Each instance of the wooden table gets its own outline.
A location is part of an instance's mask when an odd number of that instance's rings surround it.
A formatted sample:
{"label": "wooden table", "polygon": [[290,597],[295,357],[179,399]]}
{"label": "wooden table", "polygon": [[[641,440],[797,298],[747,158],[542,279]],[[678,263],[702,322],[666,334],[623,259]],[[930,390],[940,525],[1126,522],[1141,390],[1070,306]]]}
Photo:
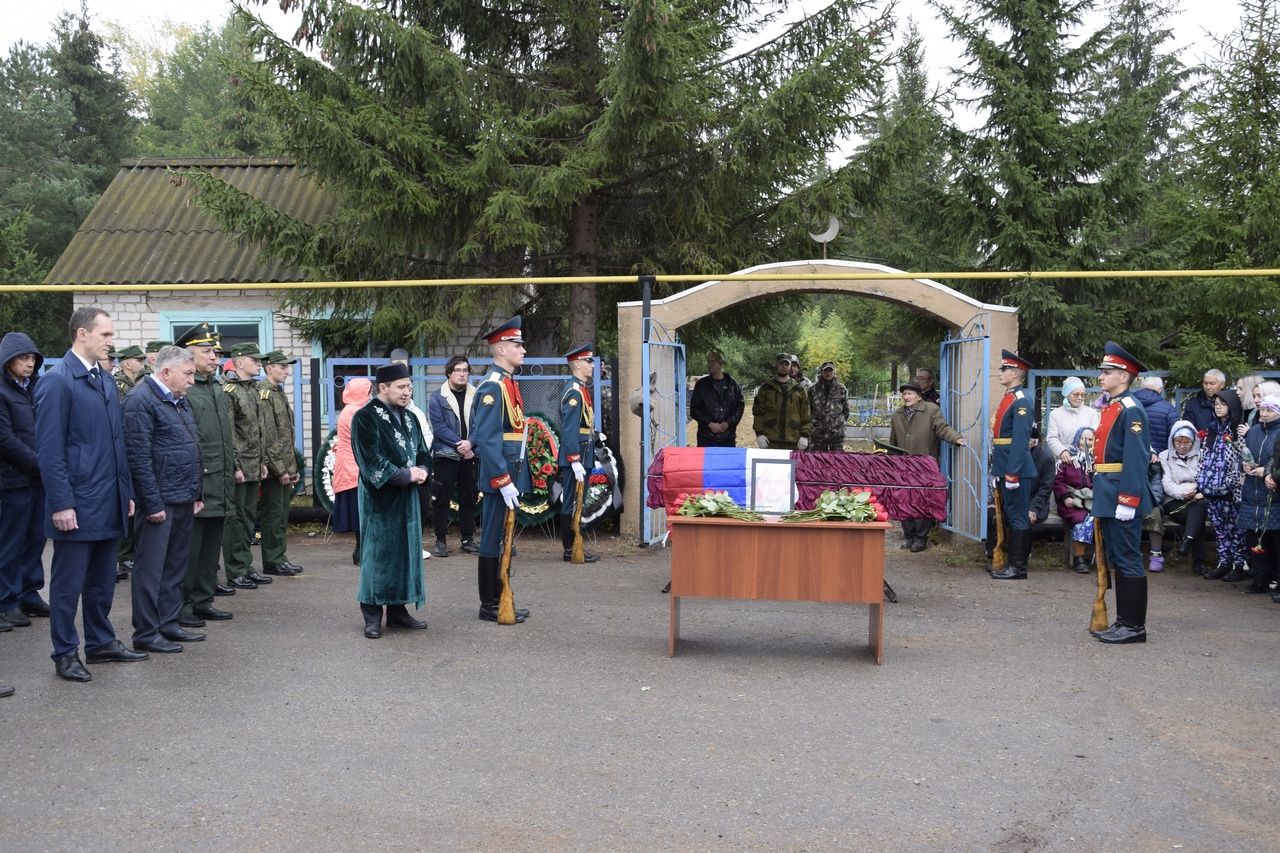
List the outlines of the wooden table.
{"label": "wooden table", "polygon": [[795,601],[862,603],[870,605],[868,638],[877,665],[883,661],[884,539],[889,523],[818,522],[784,523],[775,521],[749,522],[717,517],[687,517],[670,515],[672,557],[671,570],[669,655],[674,656],[679,634],[679,610],[681,597],[703,597]]}

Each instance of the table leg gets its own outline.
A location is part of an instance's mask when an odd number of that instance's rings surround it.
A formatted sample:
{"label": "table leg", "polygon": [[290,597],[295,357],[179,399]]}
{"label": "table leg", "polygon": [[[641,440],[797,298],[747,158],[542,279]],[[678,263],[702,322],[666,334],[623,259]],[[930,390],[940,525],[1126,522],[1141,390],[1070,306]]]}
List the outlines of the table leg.
{"label": "table leg", "polygon": [[674,656],[678,639],[679,627],[679,596],[670,593],[669,645],[668,651],[669,657]]}
{"label": "table leg", "polygon": [[871,604],[869,616],[869,642],[876,664],[881,665],[883,661],[883,604]]}

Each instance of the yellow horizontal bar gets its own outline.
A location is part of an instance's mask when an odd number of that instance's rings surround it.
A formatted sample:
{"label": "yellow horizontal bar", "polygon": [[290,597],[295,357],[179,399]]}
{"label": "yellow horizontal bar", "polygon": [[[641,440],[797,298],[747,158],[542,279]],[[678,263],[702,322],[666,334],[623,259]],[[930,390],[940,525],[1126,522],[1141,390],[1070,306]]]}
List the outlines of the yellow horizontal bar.
{"label": "yellow horizontal bar", "polygon": [[[1280,268],[1261,269],[1197,270],[983,271],[914,272],[795,273],[689,274],[661,274],[653,276],[658,282],[677,283],[745,281],[834,281],[931,279],[936,280],[1002,280],[1266,277],[1280,277]],[[570,284],[637,284],[639,276],[633,275],[592,276],[477,278],[308,282],[71,285],[29,284],[0,285],[0,292],[18,293],[29,292],[185,292],[222,290],[273,291],[324,289],[372,289],[406,287],[503,286]]]}

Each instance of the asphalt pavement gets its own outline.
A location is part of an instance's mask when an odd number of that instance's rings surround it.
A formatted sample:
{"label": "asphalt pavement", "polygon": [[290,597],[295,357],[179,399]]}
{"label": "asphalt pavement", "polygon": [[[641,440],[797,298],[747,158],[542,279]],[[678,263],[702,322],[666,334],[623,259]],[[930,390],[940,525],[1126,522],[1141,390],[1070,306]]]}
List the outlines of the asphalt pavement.
{"label": "asphalt pavement", "polygon": [[[426,563],[428,631],[389,630],[380,641],[363,638],[349,537],[291,537],[290,555],[307,573],[217,601],[236,617],[206,626],[208,640],[142,663],[93,665],[90,685],[55,678],[45,621],[0,636],[0,680],[15,684],[18,695],[0,701],[0,850],[323,850],[327,849],[696,850],[1280,850],[1277,714],[1280,707],[1280,606],[1235,586],[1193,578],[1181,562],[1151,580],[1148,644],[1108,648],[1087,636],[1093,581],[1062,566],[1060,546],[1038,548],[1027,582],[995,582],[986,577],[976,545],[942,546],[914,555],[887,544],[887,574],[901,601],[887,606],[885,665],[875,666],[866,647],[866,607],[684,599],[678,656],[666,656],[668,597],[661,594],[671,553],[602,538],[600,564],[574,567],[561,561],[559,545],[532,529],[521,536],[513,581],[517,604],[533,608],[530,622],[508,628],[476,620],[475,558],[458,554]],[[122,640],[131,634],[128,584],[119,584],[112,616]]]}

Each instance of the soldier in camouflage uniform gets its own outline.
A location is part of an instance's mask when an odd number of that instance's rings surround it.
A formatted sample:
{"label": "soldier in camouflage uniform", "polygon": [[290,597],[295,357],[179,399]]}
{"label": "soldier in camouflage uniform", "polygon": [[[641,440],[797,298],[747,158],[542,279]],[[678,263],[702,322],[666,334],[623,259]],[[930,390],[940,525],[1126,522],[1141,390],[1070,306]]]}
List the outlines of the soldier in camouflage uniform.
{"label": "soldier in camouflage uniform", "polygon": [[262,415],[262,438],[265,472],[262,482],[259,516],[262,534],[261,545],[264,574],[288,576],[301,573],[303,568],[288,561],[286,541],[289,508],[295,485],[300,478],[294,442],[293,413],[282,386],[291,378],[291,364],[297,362],[276,349],[266,355],[264,369],[267,377],[256,384]]}
{"label": "soldier in camouflage uniform", "polygon": [[145,358],[145,364],[142,371],[143,375],[150,375],[153,371],[153,366],[159,351],[162,347],[173,345],[173,341],[150,341],[146,343]]}
{"label": "soldier in camouflage uniform", "polygon": [[[115,356],[118,360],[118,366],[112,375],[118,390],[119,398],[122,405],[127,394],[144,375],[144,353],[138,345],[132,345],[116,351]],[[125,535],[118,544],[118,558],[117,581],[126,580],[132,570],[136,553],[134,518],[130,517],[127,522]]]}
{"label": "soldier in camouflage uniform", "polygon": [[753,402],[753,430],[756,434],[757,447],[764,448],[806,450],[810,442],[811,419],[807,392],[791,376],[793,357],[786,353],[779,353],[775,363],[775,374],[760,386]]}
{"label": "soldier in camouflage uniform", "polygon": [[225,526],[222,545],[225,572],[230,585],[238,589],[256,589],[258,585],[271,583],[271,578],[254,572],[250,541],[257,523],[259,481],[264,477],[262,417],[257,380],[263,355],[255,343],[239,343],[231,349],[236,377],[225,382],[222,387],[230,400],[233,419],[235,464],[237,470],[234,497]]}
{"label": "soldier in camouflage uniform", "polygon": [[808,390],[811,412],[811,449],[821,451],[843,451],[844,429],[849,414],[848,391],[835,376],[834,362],[826,361],[821,367],[818,380]]}

